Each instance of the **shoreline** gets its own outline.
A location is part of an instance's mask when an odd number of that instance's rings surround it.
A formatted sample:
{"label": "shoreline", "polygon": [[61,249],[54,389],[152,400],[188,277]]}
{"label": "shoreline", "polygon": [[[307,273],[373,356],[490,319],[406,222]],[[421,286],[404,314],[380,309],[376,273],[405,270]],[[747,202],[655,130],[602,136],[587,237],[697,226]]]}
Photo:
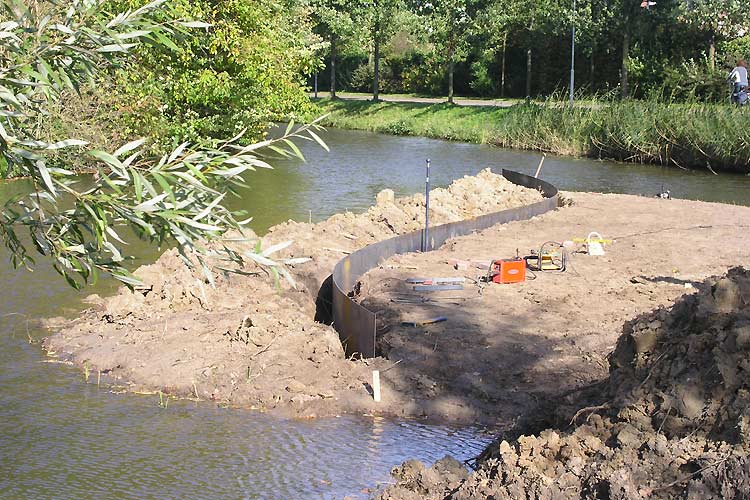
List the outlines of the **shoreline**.
{"label": "shoreline", "polygon": [[[634,223],[647,232],[671,223],[680,228],[685,210],[707,225],[726,217],[748,219],[750,208],[712,203],[566,192],[574,204],[530,220],[509,223],[451,241],[435,252],[395,257],[361,279],[372,308],[383,308],[380,341],[385,357],[363,360],[347,360],[334,329],[314,321],[317,289],[343,253],[393,234],[388,224],[403,232],[420,224],[395,206],[386,193],[377,206],[362,215],[338,214],[319,224],[285,223],[275,227],[263,238],[264,247],[292,238],[289,256],[314,256],[313,265],[290,270],[301,287],[295,291],[283,282],[280,294],[268,277],[220,277],[215,290],[200,285],[172,252],[138,271],[152,287],[148,292],[124,293],[105,299],[93,297],[94,305],[74,320],[48,322],[52,335],[44,342],[47,350],[68,354],[74,363],[132,390],[144,390],[262,410],[300,418],[360,413],[399,417],[422,418],[441,423],[475,423],[507,429],[515,418],[531,409],[535,401],[578,388],[606,376],[604,357],[623,323],[658,300],[667,304],[686,292],[686,288],[659,281],[632,284],[629,280],[648,272],[652,276],[675,276],[697,282],[709,275],[710,266],[685,260],[688,256],[672,253],[648,264],[643,255],[657,254],[661,246],[652,236],[632,236],[632,250],[617,242],[606,260],[588,262],[588,256],[573,259],[578,276],[564,277],[570,281],[554,282],[547,275],[520,285],[497,285],[486,288],[481,300],[464,301],[459,307],[448,304],[448,321],[421,329],[403,328],[400,322],[431,311],[395,303],[377,290],[377,283],[389,282],[396,286],[416,274],[458,275],[445,261],[448,254],[471,252],[472,257],[488,259],[515,256],[515,248],[535,248],[542,240],[584,236],[581,222],[596,213],[603,236],[608,238]],[[595,316],[570,317],[567,308],[540,313],[540,303],[561,304],[572,299],[568,287],[585,297],[596,296],[586,273],[612,277],[613,283],[605,282],[606,297]],[[748,253],[743,242],[732,240],[732,229],[720,225],[701,231],[683,231],[687,247],[696,248],[721,238],[725,243],[715,257],[724,263]],[[368,391],[373,369],[382,371],[383,401],[376,404]],[[512,309],[520,324],[505,324],[502,336],[496,321],[487,318]],[[592,321],[599,325],[600,335],[584,334],[578,345],[563,341],[565,335],[579,337]],[[541,336],[533,332],[555,329],[534,322],[539,316],[566,329]],[[487,376],[482,369],[467,371],[478,360],[497,368]],[[420,211],[417,195],[400,208]],[[521,359],[528,369],[501,369]],[[548,362],[551,368],[540,371],[532,367]],[[628,301],[612,306],[613,297]],[[442,349],[460,344],[461,350]],[[536,349],[541,339],[546,348]]]}
{"label": "shoreline", "polygon": [[[718,105],[641,102],[635,101],[609,103],[605,106],[593,105],[570,108],[552,103],[515,104],[508,107],[450,105],[446,103],[431,103],[403,101],[387,101],[375,102],[358,99],[339,99],[319,98],[312,103],[318,110],[318,115],[328,115],[321,123],[325,126],[395,135],[405,135],[489,145],[504,148],[549,153],[565,156],[664,166],[686,170],[706,169],[714,173],[750,174],[750,148],[741,144],[750,144],[750,140],[738,125],[745,119],[738,110]],[[719,128],[720,132],[707,134],[706,126]],[[648,127],[644,128],[644,117],[649,118]]]}

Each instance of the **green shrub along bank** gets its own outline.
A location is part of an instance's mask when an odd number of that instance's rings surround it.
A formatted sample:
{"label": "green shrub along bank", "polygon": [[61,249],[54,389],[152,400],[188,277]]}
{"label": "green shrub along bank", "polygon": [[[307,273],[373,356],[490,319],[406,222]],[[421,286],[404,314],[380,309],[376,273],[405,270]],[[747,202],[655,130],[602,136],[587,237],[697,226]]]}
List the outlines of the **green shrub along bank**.
{"label": "green shrub along bank", "polygon": [[330,100],[317,101],[317,112],[328,114],[323,124],[333,127],[364,130],[400,135],[414,135],[569,155],[697,169],[750,173],[750,129],[747,125],[749,112],[728,105],[668,103],[634,101],[605,103],[600,102],[585,106],[570,108],[559,102],[521,104],[506,108],[429,104]]}

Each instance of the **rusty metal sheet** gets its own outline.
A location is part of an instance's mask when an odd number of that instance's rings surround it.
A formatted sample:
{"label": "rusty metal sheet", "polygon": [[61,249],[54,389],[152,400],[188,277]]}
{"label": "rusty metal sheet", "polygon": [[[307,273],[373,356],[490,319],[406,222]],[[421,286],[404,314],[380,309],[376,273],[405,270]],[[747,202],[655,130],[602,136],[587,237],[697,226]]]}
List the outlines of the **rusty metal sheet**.
{"label": "rusty metal sheet", "polygon": [[[423,230],[410,233],[372,244],[354,252],[337,263],[333,272],[332,302],[333,306],[333,325],[338,332],[348,356],[357,352],[364,357],[374,357],[376,353],[376,333],[377,315],[355,301],[353,291],[360,277],[393,255],[418,251],[422,248]],[[557,208],[558,191],[556,187],[546,182],[524,174],[503,169],[502,175],[512,183],[526,187],[539,190],[546,199],[528,206],[509,209],[462,221],[430,227],[427,251],[433,250],[443,245],[448,239],[469,234],[502,223],[518,220],[525,220]]]}

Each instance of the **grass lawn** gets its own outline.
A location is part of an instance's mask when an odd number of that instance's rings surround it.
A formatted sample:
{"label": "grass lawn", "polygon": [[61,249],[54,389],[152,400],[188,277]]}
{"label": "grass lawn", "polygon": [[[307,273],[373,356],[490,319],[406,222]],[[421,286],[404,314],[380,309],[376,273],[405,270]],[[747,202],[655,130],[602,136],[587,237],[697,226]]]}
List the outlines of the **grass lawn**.
{"label": "grass lawn", "polygon": [[325,99],[314,100],[316,116],[328,114],[323,124],[327,126],[403,135],[421,136],[578,156],[585,156],[634,162],[750,173],[750,127],[746,126],[748,115],[746,110],[722,104],[597,101],[588,101],[571,108],[561,101],[538,103],[524,103],[504,107],[422,102],[373,102],[366,99]]}

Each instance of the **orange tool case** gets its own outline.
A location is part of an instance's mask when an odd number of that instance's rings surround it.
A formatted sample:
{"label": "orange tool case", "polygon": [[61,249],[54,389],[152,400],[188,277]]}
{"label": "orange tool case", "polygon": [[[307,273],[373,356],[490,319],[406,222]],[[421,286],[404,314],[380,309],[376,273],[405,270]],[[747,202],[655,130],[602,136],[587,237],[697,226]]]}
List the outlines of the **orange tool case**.
{"label": "orange tool case", "polygon": [[495,283],[515,283],[525,281],[526,269],[526,263],[524,259],[502,259],[493,261],[491,268],[492,281]]}

